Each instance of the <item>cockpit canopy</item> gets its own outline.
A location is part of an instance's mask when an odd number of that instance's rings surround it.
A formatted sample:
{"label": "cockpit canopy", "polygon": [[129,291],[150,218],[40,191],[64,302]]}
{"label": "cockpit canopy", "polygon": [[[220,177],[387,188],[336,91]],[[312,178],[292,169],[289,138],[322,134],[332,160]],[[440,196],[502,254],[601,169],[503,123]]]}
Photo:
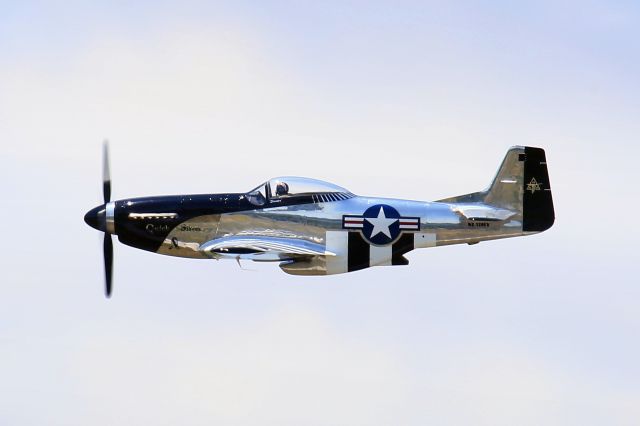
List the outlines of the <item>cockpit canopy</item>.
{"label": "cockpit canopy", "polygon": [[346,189],[331,183],[315,179],[300,177],[288,176],[272,178],[246,194],[249,201],[256,205],[263,205],[268,202],[281,202],[285,200],[298,200],[302,202],[315,202],[313,203],[336,201],[352,198],[354,195]]}

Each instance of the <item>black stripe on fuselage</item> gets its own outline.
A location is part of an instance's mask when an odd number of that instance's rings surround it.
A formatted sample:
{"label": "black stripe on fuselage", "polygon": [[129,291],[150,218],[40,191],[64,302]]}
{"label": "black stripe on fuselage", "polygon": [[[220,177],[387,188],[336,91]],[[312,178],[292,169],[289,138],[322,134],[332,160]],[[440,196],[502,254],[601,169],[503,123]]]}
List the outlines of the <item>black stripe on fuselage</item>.
{"label": "black stripe on fuselage", "polygon": [[365,240],[360,232],[349,232],[348,239],[348,272],[356,271],[362,269],[370,267],[370,244]]}
{"label": "black stripe on fuselage", "polygon": [[414,233],[403,233],[399,239],[393,244],[392,249],[392,265],[408,265],[409,261],[403,255],[408,252],[414,249]]}

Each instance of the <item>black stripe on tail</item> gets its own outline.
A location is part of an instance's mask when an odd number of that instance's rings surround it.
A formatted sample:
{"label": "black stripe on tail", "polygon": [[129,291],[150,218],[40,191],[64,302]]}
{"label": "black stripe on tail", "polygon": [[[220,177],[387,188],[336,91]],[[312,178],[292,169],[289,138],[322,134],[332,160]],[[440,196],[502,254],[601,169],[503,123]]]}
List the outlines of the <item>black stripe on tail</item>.
{"label": "black stripe on tail", "polygon": [[547,230],[554,224],[555,217],[551,189],[546,160],[545,152],[542,148],[525,147],[524,181],[523,208],[523,231],[528,232],[541,232]]}

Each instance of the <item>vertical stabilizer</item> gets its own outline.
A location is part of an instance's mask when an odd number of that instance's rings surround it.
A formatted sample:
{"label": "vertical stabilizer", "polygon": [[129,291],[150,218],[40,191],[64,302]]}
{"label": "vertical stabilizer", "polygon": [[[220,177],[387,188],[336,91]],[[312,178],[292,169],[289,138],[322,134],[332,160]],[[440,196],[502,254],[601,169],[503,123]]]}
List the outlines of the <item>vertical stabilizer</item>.
{"label": "vertical stabilizer", "polygon": [[491,184],[482,194],[480,201],[486,204],[496,207],[519,212],[522,212],[522,192],[524,179],[525,169],[526,148],[517,146],[509,149]]}
{"label": "vertical stabilizer", "polygon": [[484,204],[489,206],[516,212],[516,217],[522,219],[522,231],[527,232],[541,232],[549,228],[553,225],[555,217],[545,152],[542,148],[516,146],[509,149],[495,177],[490,185],[486,190],[440,200],[439,202],[469,204]]}

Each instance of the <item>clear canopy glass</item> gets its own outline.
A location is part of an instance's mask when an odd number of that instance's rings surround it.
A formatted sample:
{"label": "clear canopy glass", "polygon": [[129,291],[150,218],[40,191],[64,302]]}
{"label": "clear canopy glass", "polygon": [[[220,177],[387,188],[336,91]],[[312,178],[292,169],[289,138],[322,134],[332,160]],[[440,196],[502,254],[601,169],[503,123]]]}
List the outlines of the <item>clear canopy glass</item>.
{"label": "clear canopy glass", "polygon": [[274,178],[258,186],[246,194],[249,201],[256,205],[262,205],[266,203],[267,199],[275,199],[299,196],[336,193],[345,194],[350,194],[350,192],[344,188],[334,184],[316,179],[291,176],[283,176]]}
{"label": "clear canopy glass", "polygon": [[335,193],[348,193],[349,191],[337,185],[327,182],[315,179],[301,177],[287,176],[272,178],[268,182],[271,197],[280,197],[318,194]]}

